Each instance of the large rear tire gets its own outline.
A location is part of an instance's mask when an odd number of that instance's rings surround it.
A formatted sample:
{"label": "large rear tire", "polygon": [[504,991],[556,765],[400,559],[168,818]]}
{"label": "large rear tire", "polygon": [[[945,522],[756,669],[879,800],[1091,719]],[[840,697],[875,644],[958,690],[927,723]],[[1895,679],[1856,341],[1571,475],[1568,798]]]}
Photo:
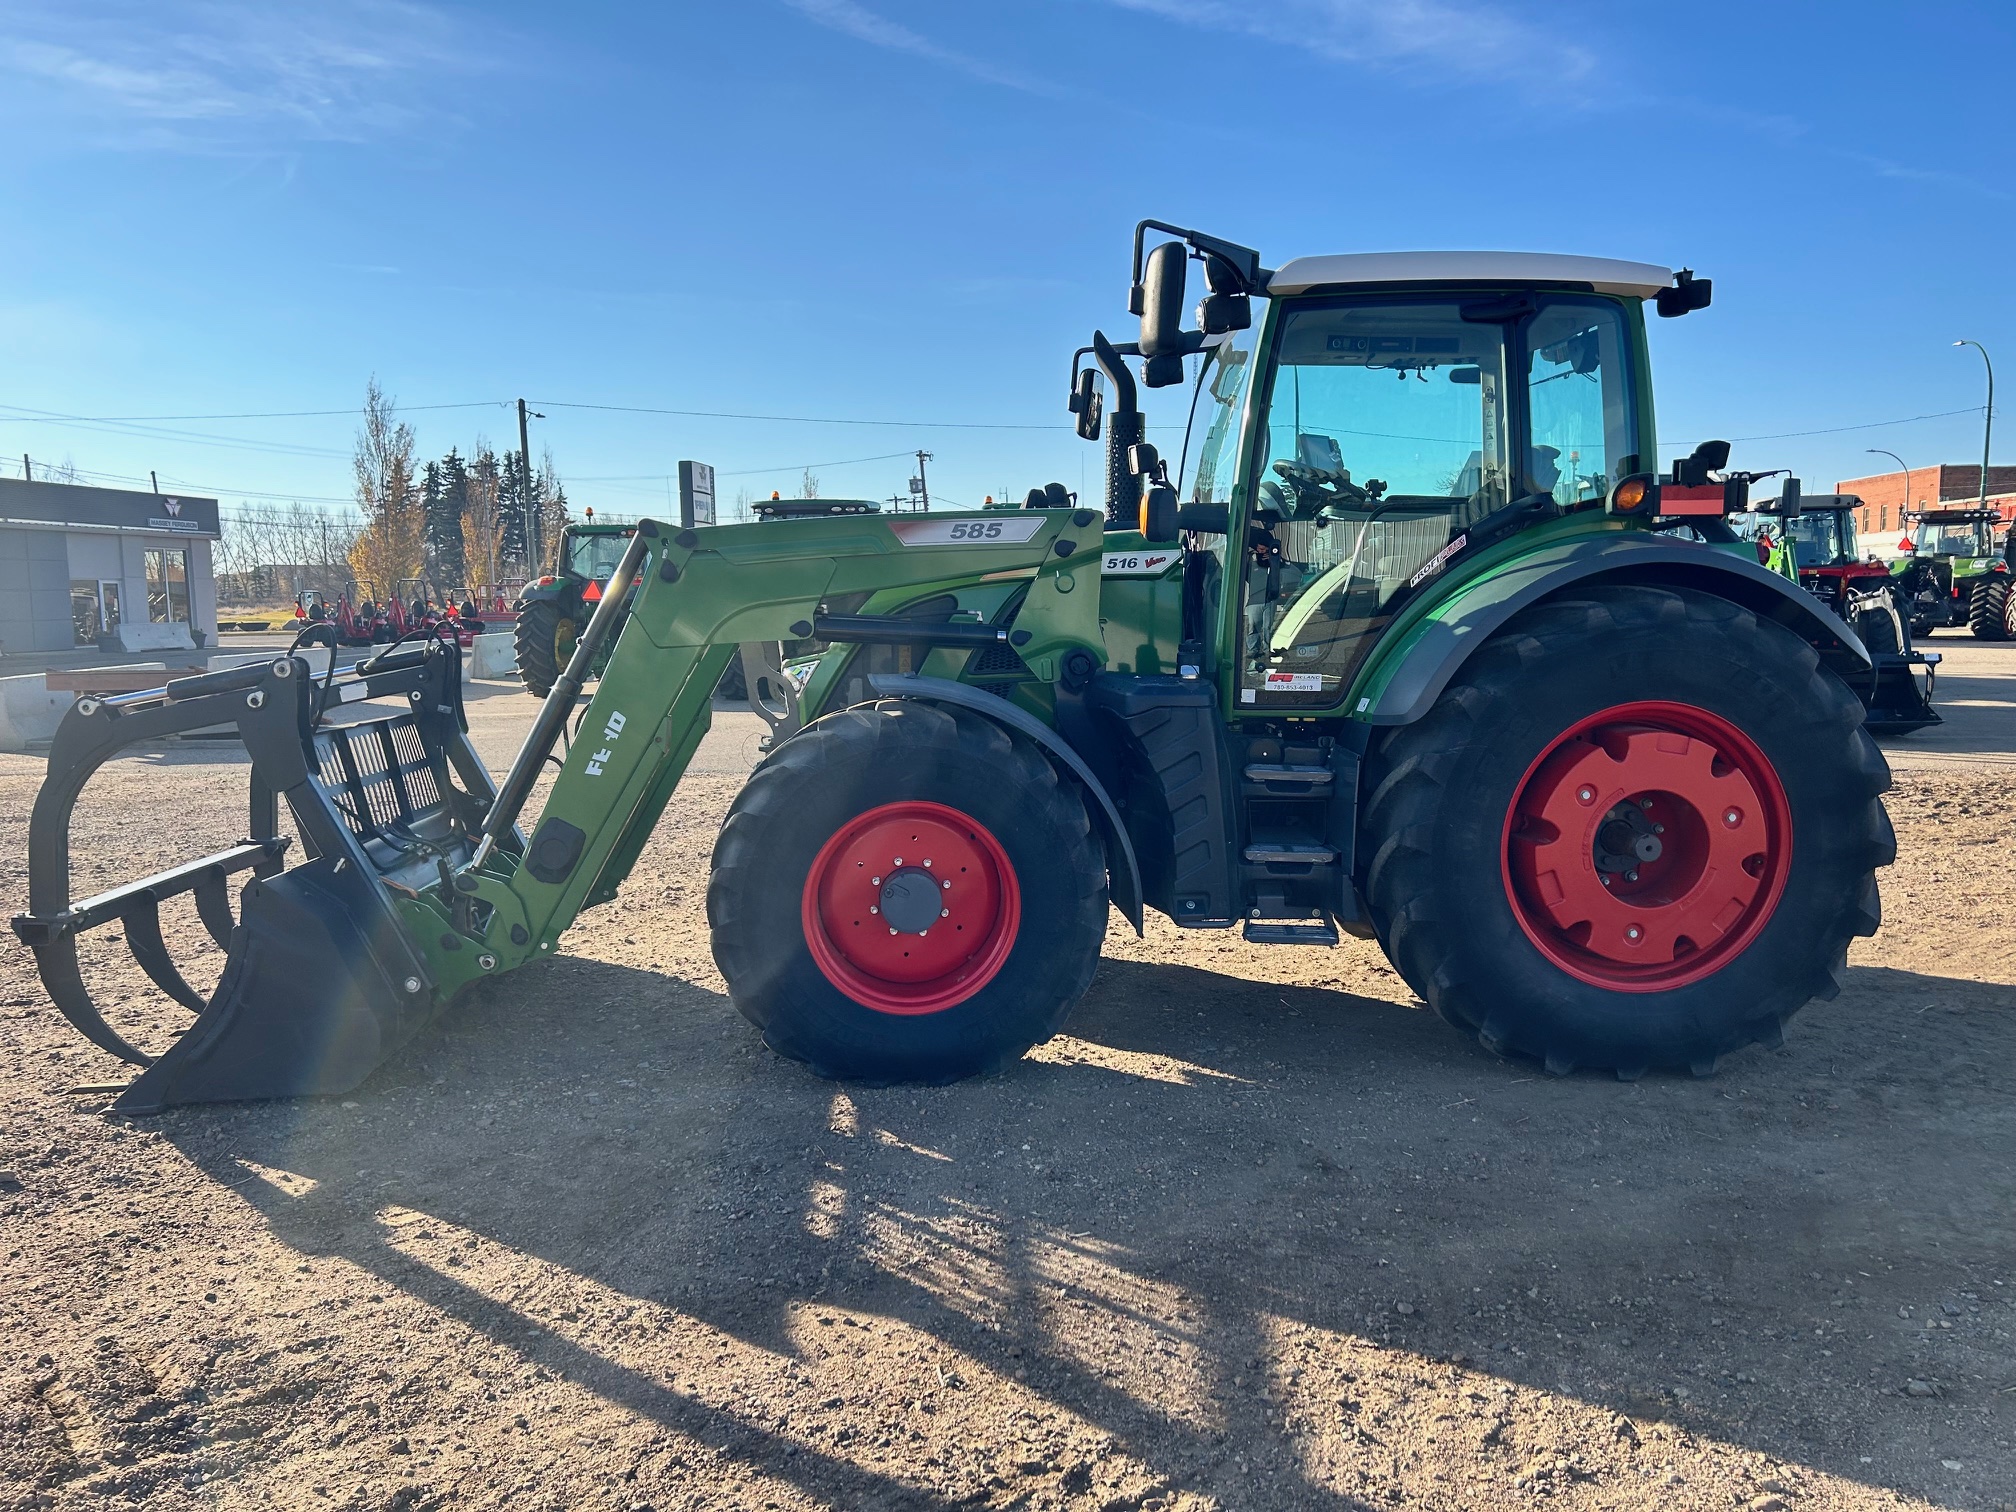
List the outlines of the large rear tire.
{"label": "large rear tire", "polygon": [[1533,1056],[1557,1074],[1593,1067],[1631,1078],[1654,1066],[1711,1073],[1718,1057],[1752,1042],[1777,1043],[1782,1023],[1810,999],[1836,995],[1850,939],[1875,932],[1881,917],[1874,871],[1894,858],[1894,837],[1879,798],[1890,778],[1853,693],[1791,632],[1707,593],[1647,587],[1598,587],[1527,610],[1473,657],[1423,720],[1388,732],[1369,754],[1366,897],[1381,942],[1404,979],[1446,1018],[1500,1052]]}
{"label": "large rear tire", "polygon": [[1995,573],[1981,578],[1971,590],[1970,599],[1969,628],[1977,638],[1996,641],[2010,638],[2011,604],[2010,583],[2005,574]]}
{"label": "large rear tire", "polygon": [[540,598],[521,604],[513,627],[517,669],[528,692],[542,699],[549,694],[572,654],[580,627],[569,606],[554,598]]}
{"label": "large rear tire", "polygon": [[739,651],[730,659],[714,691],[715,698],[734,703],[747,703],[748,691],[745,671]]}
{"label": "large rear tire", "polygon": [[716,844],[707,898],[714,957],[739,1010],[759,1027],[771,1048],[830,1078],[941,1083],[1000,1068],[1055,1032],[1092,980],[1107,919],[1107,872],[1084,805],[1035,746],[977,714],[900,699],[841,711],[816,721],[768,755],[734,802]]}

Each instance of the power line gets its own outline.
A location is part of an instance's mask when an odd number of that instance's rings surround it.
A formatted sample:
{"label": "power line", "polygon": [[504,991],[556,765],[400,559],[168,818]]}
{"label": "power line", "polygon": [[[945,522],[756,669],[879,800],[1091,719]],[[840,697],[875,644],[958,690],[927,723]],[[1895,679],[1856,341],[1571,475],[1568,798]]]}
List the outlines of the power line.
{"label": "power line", "polygon": [[609,412],[766,422],[919,429],[947,429],[1025,431],[1051,431],[1060,428],[1054,424],[1038,424],[861,419],[726,412],[544,400],[532,402],[557,408]]}
{"label": "power line", "polygon": [[[66,419],[111,423],[135,423],[295,418],[356,417],[360,412],[356,406],[342,409],[281,412],[253,412],[174,415],[103,416],[61,416]],[[420,412],[509,406],[512,402],[507,400],[415,405],[395,405],[399,412]],[[29,414],[51,414],[56,413],[30,410]],[[16,409],[21,407],[0,405],[0,408]]]}
{"label": "power line", "polygon": [[[1735,442],[1743,442],[1798,438],[1851,432],[1904,424],[1933,419],[1980,413],[1984,407],[1976,405],[1945,412],[1938,412],[1888,420],[1794,432],[1724,438]],[[1659,445],[1677,448],[1691,446],[1694,442],[1668,441],[1661,439]]]}

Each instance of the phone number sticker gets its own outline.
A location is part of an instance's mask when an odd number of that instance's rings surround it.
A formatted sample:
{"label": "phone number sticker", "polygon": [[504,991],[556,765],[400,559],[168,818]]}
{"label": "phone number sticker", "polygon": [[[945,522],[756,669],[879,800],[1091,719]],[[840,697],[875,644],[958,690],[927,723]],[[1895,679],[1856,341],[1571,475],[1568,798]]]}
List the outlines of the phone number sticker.
{"label": "phone number sticker", "polygon": [[905,547],[981,544],[1019,544],[1028,542],[1045,525],[1045,515],[1032,513],[1025,515],[1000,515],[990,518],[958,519],[915,519],[890,521],[890,529]]}

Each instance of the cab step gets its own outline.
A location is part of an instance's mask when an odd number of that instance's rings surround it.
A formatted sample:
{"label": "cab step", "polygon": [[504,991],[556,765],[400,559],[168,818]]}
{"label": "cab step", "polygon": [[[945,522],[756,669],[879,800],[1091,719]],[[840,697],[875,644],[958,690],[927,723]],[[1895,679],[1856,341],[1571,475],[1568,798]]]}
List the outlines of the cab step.
{"label": "cab step", "polygon": [[1320,843],[1305,841],[1250,842],[1243,850],[1243,859],[1251,865],[1308,867],[1330,864],[1336,860],[1337,852],[1333,847]]}
{"label": "cab step", "polygon": [[1326,911],[1315,911],[1315,916],[1298,919],[1288,918],[1248,918],[1244,923],[1243,938],[1250,943],[1277,945],[1305,945],[1333,947],[1339,943],[1340,936],[1334,921]]}
{"label": "cab step", "polygon": [[1242,770],[1247,793],[1287,797],[1319,795],[1327,792],[1334,782],[1334,772],[1327,766],[1307,764],[1269,763],[1249,763]]}

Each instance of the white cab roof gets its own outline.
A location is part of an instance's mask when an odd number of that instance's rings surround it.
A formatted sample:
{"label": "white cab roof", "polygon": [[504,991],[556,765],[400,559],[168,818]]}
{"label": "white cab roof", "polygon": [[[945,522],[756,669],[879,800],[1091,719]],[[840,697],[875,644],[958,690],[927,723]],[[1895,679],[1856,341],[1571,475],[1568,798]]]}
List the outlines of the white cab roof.
{"label": "white cab roof", "polygon": [[1423,251],[1327,255],[1293,259],[1273,274],[1266,291],[1271,295],[1297,294],[1322,286],[1424,282],[1542,282],[1590,285],[1598,292],[1649,298],[1674,282],[1673,270],[1657,265],[1612,259],[1548,253],[1488,251]]}

